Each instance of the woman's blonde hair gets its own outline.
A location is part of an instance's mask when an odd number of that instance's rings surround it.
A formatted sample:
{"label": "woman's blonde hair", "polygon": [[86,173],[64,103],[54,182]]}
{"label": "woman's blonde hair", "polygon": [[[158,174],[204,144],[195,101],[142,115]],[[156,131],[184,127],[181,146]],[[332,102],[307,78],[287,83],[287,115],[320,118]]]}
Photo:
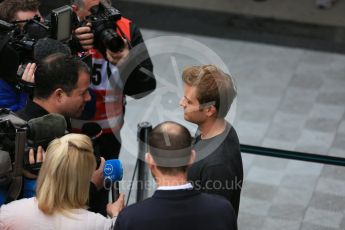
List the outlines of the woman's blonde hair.
{"label": "woman's blonde hair", "polygon": [[46,157],[39,174],[37,182],[36,192],[36,196],[38,203],[38,207],[46,214],[52,214],[57,211],[60,212],[65,212],[71,209],[85,208],[89,195],[89,189],[91,176],[96,167],[96,163],[93,151],[92,143],[89,137],[81,134],[68,134],[51,142],[46,151]]}

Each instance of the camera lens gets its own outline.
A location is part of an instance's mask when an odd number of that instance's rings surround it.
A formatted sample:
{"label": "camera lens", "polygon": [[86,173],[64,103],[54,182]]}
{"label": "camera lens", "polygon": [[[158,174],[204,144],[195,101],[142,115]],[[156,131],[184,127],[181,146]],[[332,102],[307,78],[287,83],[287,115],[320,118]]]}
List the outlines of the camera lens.
{"label": "camera lens", "polygon": [[103,30],[101,35],[100,38],[102,42],[105,47],[113,52],[117,52],[122,50],[125,46],[123,39],[112,29],[107,29]]}

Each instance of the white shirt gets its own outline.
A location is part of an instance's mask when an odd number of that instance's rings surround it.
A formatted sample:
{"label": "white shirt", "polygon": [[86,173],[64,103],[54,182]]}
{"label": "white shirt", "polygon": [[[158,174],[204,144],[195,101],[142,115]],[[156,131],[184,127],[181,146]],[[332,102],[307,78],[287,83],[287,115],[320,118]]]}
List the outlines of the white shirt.
{"label": "white shirt", "polygon": [[95,229],[111,229],[113,223],[115,223],[116,218],[108,219],[101,215],[82,209],[73,209],[73,213],[69,216],[58,213],[51,215],[46,215],[38,208],[38,204],[35,198],[30,198],[28,199],[21,199],[0,207],[0,229],[3,230],[48,230],[55,230],[59,229],[68,230],[74,230],[78,229],[82,230]]}
{"label": "white shirt", "polygon": [[160,186],[156,189],[159,190],[175,190],[188,189],[192,189],[193,187],[191,183],[185,183],[187,184],[172,186]]}

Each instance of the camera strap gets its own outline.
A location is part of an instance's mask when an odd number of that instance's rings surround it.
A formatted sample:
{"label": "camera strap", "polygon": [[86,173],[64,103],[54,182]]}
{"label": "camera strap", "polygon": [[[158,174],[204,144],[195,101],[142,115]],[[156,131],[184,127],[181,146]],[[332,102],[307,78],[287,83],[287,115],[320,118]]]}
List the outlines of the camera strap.
{"label": "camera strap", "polygon": [[120,27],[119,25],[117,28],[117,29],[120,33],[122,38],[124,38],[126,41],[128,45],[128,48],[131,49],[133,48],[131,43],[127,36],[126,35]]}

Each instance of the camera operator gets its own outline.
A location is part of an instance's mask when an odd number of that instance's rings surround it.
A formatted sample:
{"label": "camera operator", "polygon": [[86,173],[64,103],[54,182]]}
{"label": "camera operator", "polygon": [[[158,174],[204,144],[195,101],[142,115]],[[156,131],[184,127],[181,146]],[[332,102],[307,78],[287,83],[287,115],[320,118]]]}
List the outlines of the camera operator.
{"label": "camera operator", "polygon": [[[94,115],[91,120],[98,123],[102,128],[103,133],[99,139],[100,145],[100,152],[108,155],[103,155],[106,159],[117,158],[120,151],[121,145],[120,130],[123,124],[125,100],[125,95],[131,96],[135,98],[141,98],[153,91],[156,86],[156,82],[152,72],[153,66],[147,51],[146,46],[144,49],[146,60],[136,63],[128,63],[136,66],[129,76],[121,73],[121,67],[129,56],[131,47],[139,45],[144,45],[142,36],[138,27],[128,19],[121,16],[116,22],[112,22],[114,32],[116,31],[115,37],[120,38],[119,43],[123,43],[123,48],[113,51],[108,47],[99,47],[98,44],[103,40],[99,36],[99,31],[94,32],[96,26],[91,22],[85,23],[95,10],[95,7],[109,9],[109,2],[97,0],[71,0],[72,8],[77,15],[80,22],[85,25],[78,28],[74,31],[74,36],[78,41],[83,50],[92,55],[92,70],[91,87],[97,95],[96,100],[96,110]],[[80,131],[84,123],[89,122],[87,119],[72,119],[72,125],[75,130]],[[117,83],[116,89],[111,96],[107,95],[107,82],[111,79]],[[105,109],[111,107],[112,112],[107,114]]]}
{"label": "camera operator", "polygon": [[[17,52],[11,47],[7,45],[4,45],[1,50],[0,65],[0,107],[9,109],[15,112],[25,106],[27,99],[27,94],[16,87],[18,82],[16,73],[19,66],[18,60],[19,58]],[[40,4],[38,0],[6,0],[0,3],[0,19],[9,22],[25,20],[33,18],[36,15],[40,16],[39,7]],[[32,83],[34,82],[33,75],[29,75],[26,73],[22,80]],[[28,64],[26,71],[34,71],[35,65]],[[18,25],[21,30],[23,28],[23,24],[19,23]],[[5,38],[1,36],[0,40],[2,43]]]}

